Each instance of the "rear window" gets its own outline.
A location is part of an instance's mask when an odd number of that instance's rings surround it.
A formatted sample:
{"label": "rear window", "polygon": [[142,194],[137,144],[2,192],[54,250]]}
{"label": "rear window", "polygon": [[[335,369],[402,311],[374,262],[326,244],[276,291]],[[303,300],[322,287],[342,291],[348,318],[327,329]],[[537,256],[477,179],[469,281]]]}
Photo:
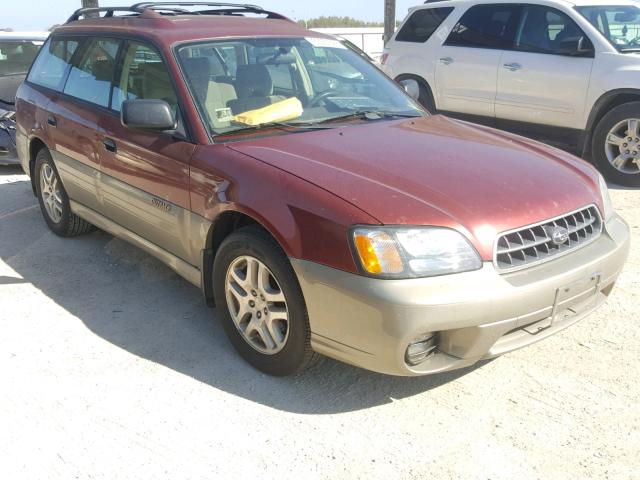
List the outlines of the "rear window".
{"label": "rear window", "polygon": [[496,49],[508,49],[512,47],[513,41],[521,7],[514,5],[481,5],[470,8],[455,26],[444,45]]}
{"label": "rear window", "polygon": [[453,7],[442,8],[422,9],[415,12],[409,17],[396,36],[396,41],[419,43],[425,43],[453,10]]}
{"label": "rear window", "polygon": [[79,99],[104,107],[108,107],[110,98],[112,84],[114,80],[116,65],[116,57],[122,41],[111,39],[95,39],[90,41],[88,46],[74,63],[71,68],[68,79],[64,88],[64,93]]}
{"label": "rear window", "polygon": [[60,91],[66,75],[67,71],[70,67],[70,61],[79,44],[78,40],[68,39],[50,39],[43,47],[33,65],[29,74],[28,81],[34,84]]}

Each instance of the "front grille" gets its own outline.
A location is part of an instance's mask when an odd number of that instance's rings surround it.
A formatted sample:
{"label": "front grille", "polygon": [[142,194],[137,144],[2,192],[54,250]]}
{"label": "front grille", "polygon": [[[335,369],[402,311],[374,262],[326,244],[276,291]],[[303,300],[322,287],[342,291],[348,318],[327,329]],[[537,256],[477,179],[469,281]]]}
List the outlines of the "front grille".
{"label": "front grille", "polygon": [[[544,262],[577,249],[597,239],[602,230],[602,222],[596,206],[590,206],[567,215],[537,224],[502,234],[497,241],[495,251],[495,267],[502,272],[511,271],[527,267]],[[551,233],[559,227],[566,229],[569,238],[563,243],[558,245],[552,240]]]}

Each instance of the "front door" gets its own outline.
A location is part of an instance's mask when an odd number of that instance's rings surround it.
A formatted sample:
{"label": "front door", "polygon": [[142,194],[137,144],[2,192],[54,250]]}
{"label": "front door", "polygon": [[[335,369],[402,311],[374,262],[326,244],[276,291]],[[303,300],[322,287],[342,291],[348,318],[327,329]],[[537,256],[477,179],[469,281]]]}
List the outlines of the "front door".
{"label": "front door", "polygon": [[[576,129],[584,129],[584,112],[593,62],[593,48],[588,39],[577,24],[566,14],[554,8],[540,5],[526,5],[523,10],[513,49],[504,53],[499,70],[496,103],[496,117],[502,119]],[[567,44],[582,37],[583,54],[569,54],[564,50]]]}
{"label": "front door", "polygon": [[[104,214],[115,222],[161,248],[193,264],[195,254],[191,250],[188,236],[190,204],[189,195],[189,163],[195,146],[185,140],[181,131],[181,119],[177,132],[152,132],[136,131],[123,126],[118,115],[104,116],[101,125],[101,188]],[[157,99],[166,101],[180,119],[176,94],[167,69],[161,57],[153,47],[137,42],[128,42],[121,58],[121,72],[115,82],[111,105],[112,110],[119,113],[124,100],[139,99]]]}

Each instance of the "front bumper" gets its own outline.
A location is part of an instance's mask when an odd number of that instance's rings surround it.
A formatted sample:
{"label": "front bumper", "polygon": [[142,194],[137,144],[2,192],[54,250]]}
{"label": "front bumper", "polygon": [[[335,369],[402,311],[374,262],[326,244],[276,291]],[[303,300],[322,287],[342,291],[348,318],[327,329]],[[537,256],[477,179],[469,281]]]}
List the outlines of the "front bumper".
{"label": "front bumper", "polygon": [[[606,224],[605,229],[598,240],[570,254],[547,263],[509,274],[500,275],[489,262],[478,271],[432,278],[404,280],[382,280],[355,275],[303,260],[292,260],[306,301],[310,321],[312,347],[319,353],[367,369],[392,375],[411,376],[430,374],[469,366],[482,359],[494,357],[541,340],[579,321],[602,304],[611,291],[628,255],[630,238],[628,225],[617,215]],[[414,367],[405,362],[406,346],[428,333],[436,333],[437,348],[425,361]]]}

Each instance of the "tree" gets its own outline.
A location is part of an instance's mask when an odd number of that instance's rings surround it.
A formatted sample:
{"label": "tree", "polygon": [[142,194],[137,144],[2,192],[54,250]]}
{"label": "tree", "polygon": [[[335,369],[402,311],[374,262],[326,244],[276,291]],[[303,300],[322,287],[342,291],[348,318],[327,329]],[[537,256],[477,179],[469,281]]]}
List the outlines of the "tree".
{"label": "tree", "polygon": [[385,44],[390,40],[394,32],[396,24],[395,16],[396,12],[396,0],[385,0],[385,25],[384,40]]}
{"label": "tree", "polygon": [[383,24],[379,22],[369,22],[360,20],[350,17],[326,16],[322,16],[304,21],[306,20],[301,20],[297,23],[308,28],[368,28],[375,27],[379,28],[383,26]]}

